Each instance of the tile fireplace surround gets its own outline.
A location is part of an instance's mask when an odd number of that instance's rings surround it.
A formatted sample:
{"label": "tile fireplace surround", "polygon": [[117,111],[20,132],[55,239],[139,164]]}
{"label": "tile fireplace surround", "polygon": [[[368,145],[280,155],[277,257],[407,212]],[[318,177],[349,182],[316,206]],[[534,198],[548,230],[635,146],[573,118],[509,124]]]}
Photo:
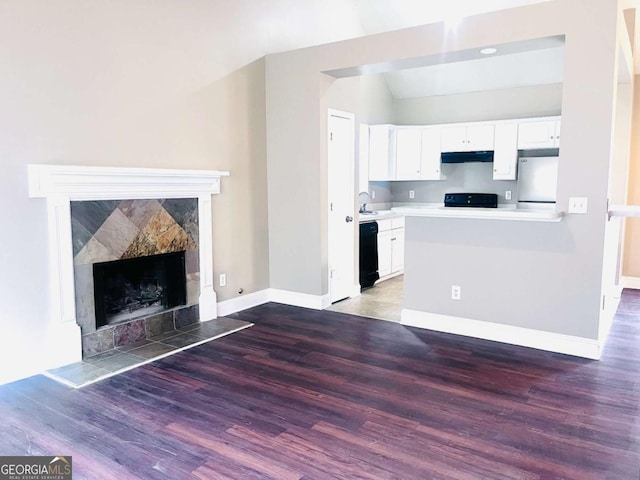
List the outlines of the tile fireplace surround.
{"label": "tile fireplace surround", "polygon": [[[174,318],[181,315],[187,318],[198,316],[201,321],[217,318],[216,296],[213,286],[211,195],[220,193],[220,178],[229,174],[221,171],[39,165],[29,165],[29,195],[33,198],[46,198],[48,215],[50,314],[47,338],[49,366],[54,367],[81,361],[83,349],[88,356],[109,347],[109,343],[100,343],[97,333],[110,331],[113,338],[114,328],[96,331],[91,297],[87,289],[93,285],[88,273],[93,262],[161,253],[181,248],[187,251],[187,305],[169,312]],[[131,322],[123,324],[135,330],[137,323]],[[90,228],[91,219],[99,224]],[[168,237],[159,238],[159,232]]]}

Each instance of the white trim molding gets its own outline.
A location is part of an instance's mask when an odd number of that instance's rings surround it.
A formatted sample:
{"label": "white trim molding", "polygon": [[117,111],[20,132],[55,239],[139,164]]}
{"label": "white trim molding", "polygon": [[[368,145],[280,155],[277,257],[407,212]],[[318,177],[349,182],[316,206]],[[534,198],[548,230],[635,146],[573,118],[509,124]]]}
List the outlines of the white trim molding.
{"label": "white trim molding", "polygon": [[576,356],[596,360],[600,359],[603,345],[596,339],[572,336],[562,334],[476,320],[465,318],[424,312],[415,310],[403,309],[401,315],[401,324],[420,328],[509,344]]}
{"label": "white trim molding", "polygon": [[270,293],[269,289],[264,289],[259,291],[254,292],[234,298],[219,302],[217,306],[218,314],[220,316],[225,316],[244,310],[270,302]]}
{"label": "white trim molding", "polygon": [[141,199],[156,198],[193,198],[205,193],[212,194],[220,194],[220,177],[230,175],[225,171],[139,168],[101,167],[55,165],[28,165],[29,193],[30,198],[47,198],[58,195],[73,200]]}
{"label": "white trim molding", "polygon": [[331,305],[330,296],[329,294],[321,295],[314,295],[278,289],[269,289],[269,297],[272,302],[307,308],[318,310],[322,310]]}
{"label": "white trim molding", "polygon": [[79,361],[82,357],[80,328],[76,322],[74,276],[72,247],[70,201],[170,198],[198,198],[200,270],[200,316],[202,320],[209,320],[217,317],[216,293],[213,288],[211,195],[220,193],[220,177],[230,175],[225,171],[75,166],[55,165],[28,165],[29,197],[34,198],[46,198],[48,215],[50,310],[48,343],[50,350],[47,354],[46,369]]}

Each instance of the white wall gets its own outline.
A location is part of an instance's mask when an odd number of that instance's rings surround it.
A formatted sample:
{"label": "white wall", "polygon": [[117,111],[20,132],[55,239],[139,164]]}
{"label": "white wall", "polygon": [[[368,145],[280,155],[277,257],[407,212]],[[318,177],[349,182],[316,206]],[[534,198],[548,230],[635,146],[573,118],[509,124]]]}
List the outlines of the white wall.
{"label": "white wall", "polygon": [[74,0],[7,0],[0,2],[0,200],[2,207],[2,230],[0,290],[0,331],[0,383],[36,372],[49,364],[40,354],[48,319],[47,252],[45,201],[28,198],[26,168],[28,163],[211,169],[230,170],[231,176],[222,180],[222,195],[214,197],[214,273],[227,272],[227,287],[216,287],[220,301],[236,296],[240,287],[247,293],[269,287],[267,204],[264,53],[348,38],[362,33],[352,1],[334,0],[256,2],[252,0],[97,0],[89,2]]}

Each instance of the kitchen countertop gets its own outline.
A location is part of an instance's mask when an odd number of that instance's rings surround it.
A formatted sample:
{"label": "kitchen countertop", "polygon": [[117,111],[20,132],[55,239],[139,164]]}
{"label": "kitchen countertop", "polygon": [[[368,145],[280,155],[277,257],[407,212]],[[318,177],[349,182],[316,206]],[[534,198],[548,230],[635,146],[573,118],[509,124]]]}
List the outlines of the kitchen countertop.
{"label": "kitchen countertop", "polygon": [[640,217],[640,205],[610,205],[608,212],[609,218],[614,217]]}
{"label": "kitchen countertop", "polygon": [[549,209],[520,209],[513,205],[498,206],[498,208],[445,207],[441,204],[433,205],[393,207],[391,211],[405,216],[424,217],[451,218],[480,219],[487,219],[521,221],[558,222],[562,220],[564,213]]}
{"label": "kitchen countertop", "polygon": [[378,220],[395,218],[399,217],[403,217],[404,215],[393,210],[380,210],[373,214],[366,214],[358,213],[359,217],[359,223],[364,223],[373,221]]}

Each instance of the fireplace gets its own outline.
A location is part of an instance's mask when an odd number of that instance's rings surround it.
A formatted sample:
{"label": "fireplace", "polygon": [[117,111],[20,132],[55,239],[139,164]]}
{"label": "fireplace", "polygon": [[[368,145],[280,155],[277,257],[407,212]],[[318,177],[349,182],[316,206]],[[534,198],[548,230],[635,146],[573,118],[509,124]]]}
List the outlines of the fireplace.
{"label": "fireplace", "polygon": [[186,304],[185,250],[178,252],[105,262],[93,263],[93,272],[96,328],[122,323],[133,319],[154,314]]}
{"label": "fireplace", "polygon": [[[217,318],[216,294],[213,288],[212,227],[212,195],[220,194],[220,178],[229,174],[224,171],[169,169],[71,166],[63,165],[28,165],[29,193],[30,198],[46,198],[49,246],[50,321],[47,331],[46,365],[51,368],[77,362],[84,356],[90,356],[158,334],[169,328],[180,328],[192,322]],[[116,316],[101,319],[107,323],[99,327],[96,319],[93,269],[94,264],[171,254],[184,254],[183,262],[186,280],[186,300],[170,308],[176,299],[146,301],[142,298],[139,303],[147,305],[130,312],[135,318],[124,320]],[[151,273],[170,280],[175,277],[170,266],[167,274]],[[159,307],[158,301],[164,310],[159,313],[150,313],[144,309]]]}

